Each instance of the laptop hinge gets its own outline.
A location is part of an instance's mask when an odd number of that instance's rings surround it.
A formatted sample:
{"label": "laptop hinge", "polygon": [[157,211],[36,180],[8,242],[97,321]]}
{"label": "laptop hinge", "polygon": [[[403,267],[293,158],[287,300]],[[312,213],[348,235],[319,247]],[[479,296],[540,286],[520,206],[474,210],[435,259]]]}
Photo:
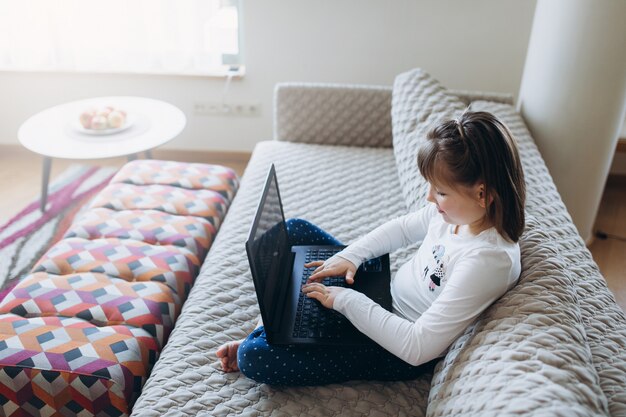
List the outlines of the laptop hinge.
{"label": "laptop hinge", "polygon": [[280,292],[278,293],[277,302],[278,308],[275,309],[275,314],[272,321],[275,323],[275,328],[271,329],[277,333],[281,329],[285,315],[286,303],[288,301],[287,296],[292,285],[292,272],[296,254],[292,251],[288,252],[286,261],[281,262],[279,276],[281,280],[287,280],[287,282],[281,281],[277,286]]}

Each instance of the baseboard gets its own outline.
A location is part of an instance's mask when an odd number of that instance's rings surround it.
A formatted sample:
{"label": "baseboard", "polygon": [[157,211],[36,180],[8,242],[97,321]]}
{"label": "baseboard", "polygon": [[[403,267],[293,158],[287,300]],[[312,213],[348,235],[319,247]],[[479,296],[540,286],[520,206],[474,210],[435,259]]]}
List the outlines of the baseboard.
{"label": "baseboard", "polygon": [[[162,159],[175,160],[187,162],[214,163],[226,162],[242,164],[247,164],[251,156],[251,152],[239,151],[206,150],[171,149],[165,148],[159,148],[152,151],[152,154],[155,159]],[[5,155],[24,155],[31,156],[35,155],[30,151],[18,144],[0,144],[0,154]]]}
{"label": "baseboard", "polygon": [[[159,148],[152,151],[152,158],[160,160],[164,160],[195,163],[203,163],[227,166],[233,169],[241,176],[244,172],[249,160],[251,156],[251,152],[213,150],[189,150],[163,149]],[[26,165],[31,165],[35,164],[40,170],[41,156],[30,151],[20,145],[8,144],[0,144],[0,161],[5,160],[20,160]],[[100,166],[121,166],[129,160],[125,157],[112,158],[88,160],[78,160],[75,162],[86,164]],[[53,171],[60,166],[67,162],[60,163],[56,160],[52,161]],[[144,157],[143,152],[140,157]]]}

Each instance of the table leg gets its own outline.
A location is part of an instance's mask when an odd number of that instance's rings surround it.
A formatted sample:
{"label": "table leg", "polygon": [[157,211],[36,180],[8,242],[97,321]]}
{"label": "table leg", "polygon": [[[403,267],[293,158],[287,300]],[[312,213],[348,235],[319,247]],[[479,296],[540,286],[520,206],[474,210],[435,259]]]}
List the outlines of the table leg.
{"label": "table leg", "polygon": [[42,213],[45,212],[46,207],[47,203],[48,191],[48,186],[50,174],[52,158],[45,156],[43,157],[42,182],[41,198],[40,205],[40,209]]}
{"label": "table leg", "polygon": [[127,159],[129,162],[137,159],[137,154],[131,154],[127,156]]}
{"label": "table leg", "polygon": [[146,158],[149,159],[154,159],[152,158],[152,154],[151,150],[146,150],[144,153]]}

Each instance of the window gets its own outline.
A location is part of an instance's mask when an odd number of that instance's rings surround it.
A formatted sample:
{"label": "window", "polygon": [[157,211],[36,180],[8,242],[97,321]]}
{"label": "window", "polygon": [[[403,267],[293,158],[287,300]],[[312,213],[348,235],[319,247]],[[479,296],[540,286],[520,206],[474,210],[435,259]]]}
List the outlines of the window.
{"label": "window", "polygon": [[207,75],[223,75],[230,67],[242,65],[240,51],[239,0],[0,0],[0,70],[23,71],[56,71],[113,72]]}

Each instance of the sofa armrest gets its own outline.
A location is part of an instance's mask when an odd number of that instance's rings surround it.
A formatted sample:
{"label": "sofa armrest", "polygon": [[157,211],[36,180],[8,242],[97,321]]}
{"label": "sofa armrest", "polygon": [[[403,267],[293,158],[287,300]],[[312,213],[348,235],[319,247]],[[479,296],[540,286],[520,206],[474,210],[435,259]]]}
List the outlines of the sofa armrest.
{"label": "sofa armrest", "polygon": [[559,252],[558,247],[543,224],[533,216],[528,216],[526,230],[520,241],[522,260],[522,271],[518,284],[487,309],[453,344],[442,361],[437,364],[431,384],[427,417],[468,416],[509,416],[550,414],[550,415],[608,416],[608,400],[601,387],[590,349],[576,290],[567,261]]}
{"label": "sofa armrest", "polygon": [[377,86],[306,83],[280,83],[275,87],[274,106],[274,140],[317,144],[374,147],[392,147],[391,114],[391,87]]}
{"label": "sofa armrest", "polygon": [[[333,145],[376,147],[392,147],[391,110],[392,87],[388,86],[308,83],[278,83],[274,93],[274,139],[281,141]],[[513,104],[513,98],[510,94],[456,90],[449,90],[452,94],[456,95],[468,105],[474,100],[485,100],[509,104]]]}

